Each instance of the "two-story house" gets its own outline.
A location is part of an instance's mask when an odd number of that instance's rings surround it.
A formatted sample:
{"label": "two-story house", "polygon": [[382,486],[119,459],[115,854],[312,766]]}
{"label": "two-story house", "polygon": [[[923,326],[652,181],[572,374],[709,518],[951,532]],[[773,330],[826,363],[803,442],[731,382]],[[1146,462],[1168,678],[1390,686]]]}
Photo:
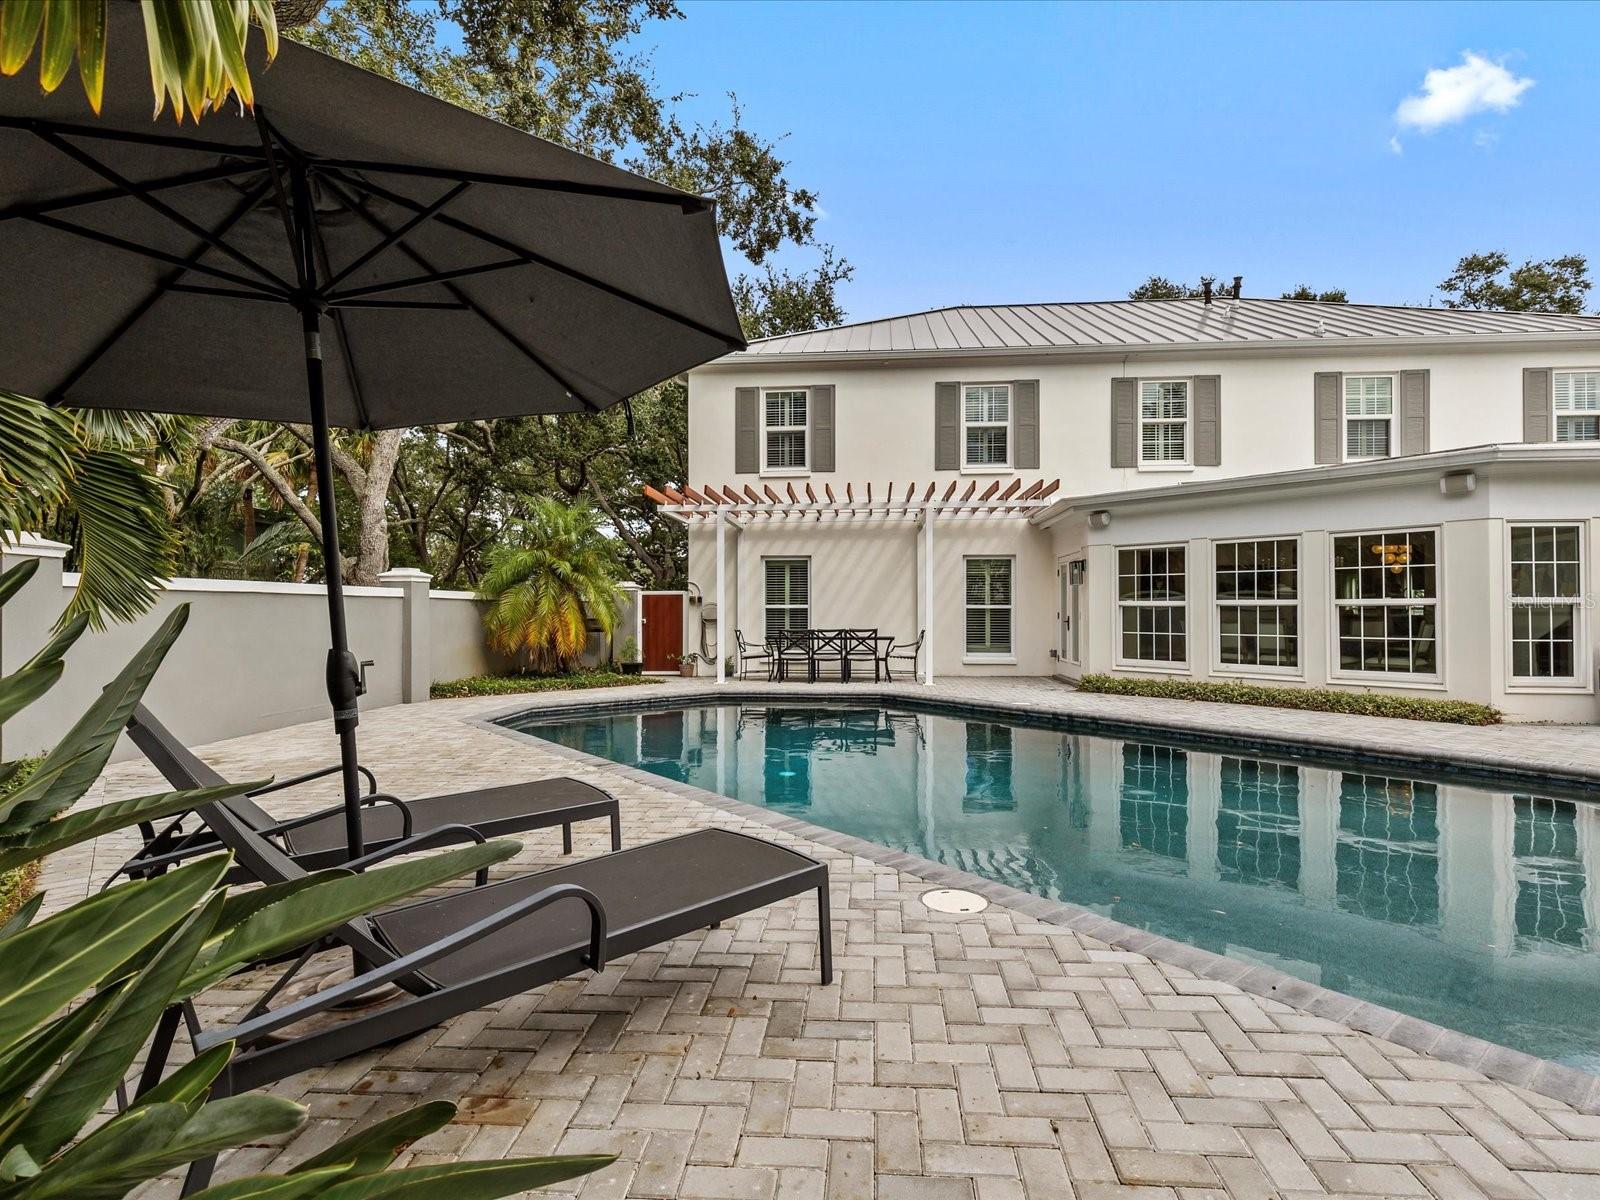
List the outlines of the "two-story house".
{"label": "two-story house", "polygon": [[732,654],[736,631],[754,643],[777,628],[869,627],[921,646],[920,674],[1082,675],[1089,672],[1378,689],[1491,702],[1517,718],[1597,720],[1592,560],[1600,527],[1600,317],[1228,299],[1049,304],[945,309],[761,341],[689,373],[689,411],[689,574],[713,642]]}

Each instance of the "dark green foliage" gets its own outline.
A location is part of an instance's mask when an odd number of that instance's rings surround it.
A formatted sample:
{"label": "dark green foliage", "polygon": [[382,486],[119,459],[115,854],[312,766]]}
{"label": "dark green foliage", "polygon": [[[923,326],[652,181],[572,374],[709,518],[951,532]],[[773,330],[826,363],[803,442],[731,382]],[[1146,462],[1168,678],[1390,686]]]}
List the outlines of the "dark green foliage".
{"label": "dark green foliage", "polygon": [[1458,262],[1453,273],[1438,284],[1446,307],[1579,314],[1592,287],[1585,255],[1571,254],[1541,261],[1530,260],[1513,269],[1507,254],[1499,250],[1465,255]]}
{"label": "dark green foliage", "polygon": [[1129,678],[1090,674],[1077,681],[1078,690],[1092,693],[1225,703],[1472,725],[1499,724],[1502,716],[1497,709],[1477,703],[1325,689],[1306,689],[1241,683]]}
{"label": "dark green foliage", "polygon": [[1281,298],[1287,300],[1308,301],[1343,304],[1348,303],[1348,295],[1344,289],[1331,289],[1318,292],[1309,285],[1301,283],[1293,291],[1281,293]]}
{"label": "dark green foliage", "polygon": [[625,675],[607,670],[597,670],[545,676],[526,674],[480,676],[432,684],[430,693],[432,698],[441,699],[616,687],[640,684],[655,684],[661,682],[658,678],[638,675]]}

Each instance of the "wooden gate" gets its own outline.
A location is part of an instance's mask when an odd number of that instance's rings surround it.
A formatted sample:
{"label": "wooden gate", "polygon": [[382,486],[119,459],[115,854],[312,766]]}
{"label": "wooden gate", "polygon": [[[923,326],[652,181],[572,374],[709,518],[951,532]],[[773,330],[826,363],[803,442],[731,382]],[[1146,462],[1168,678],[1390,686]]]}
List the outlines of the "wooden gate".
{"label": "wooden gate", "polygon": [[648,671],[678,671],[678,657],[683,651],[683,625],[684,597],[680,592],[642,595],[643,649],[643,670]]}

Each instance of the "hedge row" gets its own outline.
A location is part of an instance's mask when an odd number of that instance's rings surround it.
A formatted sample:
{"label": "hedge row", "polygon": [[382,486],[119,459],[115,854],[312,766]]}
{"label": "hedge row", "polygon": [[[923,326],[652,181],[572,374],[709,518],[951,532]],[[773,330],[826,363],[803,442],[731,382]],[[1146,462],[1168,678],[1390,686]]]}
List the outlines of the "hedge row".
{"label": "hedge row", "polygon": [[586,689],[659,683],[659,679],[638,675],[626,675],[610,671],[587,671],[555,676],[521,675],[488,675],[432,684],[430,691],[431,697],[440,699]]}
{"label": "hedge row", "polygon": [[1351,714],[1480,726],[1500,723],[1502,714],[1493,707],[1475,703],[1327,689],[1304,689],[1243,683],[1127,678],[1091,674],[1077,682],[1080,691],[1116,695],[1126,695]]}

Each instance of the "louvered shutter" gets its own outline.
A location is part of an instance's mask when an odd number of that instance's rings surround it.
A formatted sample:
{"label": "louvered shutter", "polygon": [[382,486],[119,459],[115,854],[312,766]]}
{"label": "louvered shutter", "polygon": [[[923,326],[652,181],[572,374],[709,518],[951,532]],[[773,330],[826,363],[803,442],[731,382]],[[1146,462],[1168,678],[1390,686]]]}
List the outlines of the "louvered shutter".
{"label": "louvered shutter", "polygon": [[836,469],[835,462],[835,388],[830,385],[815,385],[810,388],[810,440],[811,470],[815,472],[832,472]]}
{"label": "louvered shutter", "polygon": [[1221,462],[1220,439],[1220,376],[1198,376],[1192,380],[1194,427],[1194,466],[1219,466]]}
{"label": "louvered shutter", "polygon": [[1430,376],[1427,370],[1400,371],[1400,453],[1406,455],[1427,453],[1430,441]]}
{"label": "louvered shutter", "polygon": [[1015,435],[1014,468],[1020,470],[1038,469],[1040,460],[1039,403],[1039,380],[1019,380],[1012,383],[1012,391],[1014,411],[1013,420]]}
{"label": "louvered shutter", "polygon": [[809,560],[804,558],[768,558],[763,560],[765,596],[765,633],[768,637],[782,630],[803,630],[809,627]]}
{"label": "louvered shutter", "polygon": [[1314,379],[1314,461],[1318,464],[1334,464],[1342,461],[1341,436],[1342,374],[1337,372],[1318,372]]}
{"label": "louvered shutter", "polygon": [[760,472],[760,430],[759,389],[751,387],[735,389],[735,473],[756,474]]}
{"label": "louvered shutter", "polygon": [[1523,372],[1522,409],[1524,442],[1543,443],[1553,441],[1552,420],[1552,370],[1547,368],[1526,368]]}
{"label": "louvered shutter", "polygon": [[961,433],[960,384],[952,382],[935,384],[935,470],[959,470],[961,465]]}
{"label": "louvered shutter", "polygon": [[1113,378],[1111,382],[1111,467],[1136,467],[1138,462],[1138,405],[1137,380],[1130,378]]}

